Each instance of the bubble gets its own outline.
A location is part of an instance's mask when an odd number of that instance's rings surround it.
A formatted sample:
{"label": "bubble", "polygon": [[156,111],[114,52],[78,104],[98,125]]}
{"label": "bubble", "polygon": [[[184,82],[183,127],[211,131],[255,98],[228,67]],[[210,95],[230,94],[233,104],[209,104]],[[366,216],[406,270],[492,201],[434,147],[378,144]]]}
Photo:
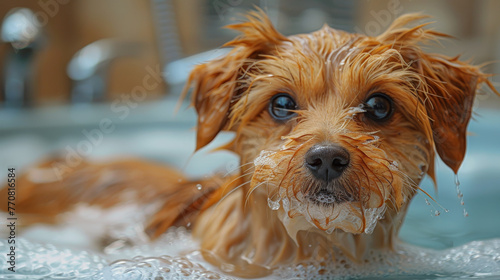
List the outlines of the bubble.
{"label": "bubble", "polygon": [[202,190],[202,185],[201,184],[197,184],[196,187],[198,190]]}
{"label": "bubble", "polygon": [[320,193],[318,194],[317,194],[315,198],[318,202],[327,204],[331,204],[335,202],[335,200],[334,196],[330,194]]}
{"label": "bubble", "polygon": [[[33,243],[21,238],[16,240],[16,268],[16,279],[90,279],[99,280],[122,279],[184,279],[188,280],[201,279],[238,279],[220,271],[203,261],[200,252],[192,249],[195,242],[185,228],[172,228],[152,243],[122,250],[115,255],[97,255],[92,253],[58,248],[56,246]],[[484,241],[476,241],[457,247],[439,251],[396,242],[394,250],[386,251],[373,250],[366,254],[364,262],[360,264],[352,261],[341,252],[335,249],[330,259],[309,261],[298,264],[289,264],[277,267],[267,279],[347,279],[369,277],[369,279],[428,279],[430,274],[432,279],[498,279],[500,275],[500,239],[491,239]],[[0,269],[6,269],[6,254],[0,254]],[[0,251],[5,252],[9,245],[6,240],[0,240]],[[231,264],[223,266],[224,271],[233,271]],[[182,246],[181,250],[173,251],[171,246]],[[314,247],[310,244],[306,244],[310,248]],[[185,254],[180,252],[194,252]]]}
{"label": "bubble", "polygon": [[[13,273],[13,279],[31,279],[35,278],[40,279],[86,279],[98,273],[107,265],[107,261],[98,255],[86,252],[67,249],[59,249],[52,245],[38,244],[32,243],[27,240],[22,238],[18,238],[15,243],[16,265],[16,273]],[[0,268],[3,273],[9,267],[7,254],[0,254]],[[0,242],[0,252],[8,252],[6,248],[11,248],[6,239]]]}
{"label": "bubble", "polygon": [[500,267],[498,263],[500,259],[500,239],[495,240],[477,241],[458,247],[440,251],[433,250],[400,243],[396,244],[394,251],[373,250],[367,253],[362,264],[355,263],[339,251],[335,251],[331,261],[311,261],[294,266],[290,265],[282,266],[275,270],[270,279],[356,279],[431,279],[486,279],[497,279],[500,274]]}

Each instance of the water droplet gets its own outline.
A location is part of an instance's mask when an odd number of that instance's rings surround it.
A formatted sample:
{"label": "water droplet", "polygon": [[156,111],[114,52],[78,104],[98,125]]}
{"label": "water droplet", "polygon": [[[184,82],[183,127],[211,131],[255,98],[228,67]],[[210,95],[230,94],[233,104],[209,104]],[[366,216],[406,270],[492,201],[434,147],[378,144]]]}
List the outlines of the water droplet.
{"label": "water droplet", "polygon": [[235,270],[235,266],[231,264],[226,263],[222,263],[220,266],[220,269],[224,272],[225,272],[229,273],[234,271]]}
{"label": "water droplet", "polygon": [[439,216],[441,214],[437,209],[434,213],[435,216]]}
{"label": "water droplet", "polygon": [[395,171],[399,170],[398,167],[398,162],[396,161],[392,161],[389,165],[389,169]]}
{"label": "water droplet", "polygon": [[365,144],[370,144],[378,141],[380,137],[376,135],[373,135],[373,138],[369,140],[367,140],[364,142],[363,143],[363,144],[367,145]]}
{"label": "water droplet", "polygon": [[268,206],[273,210],[278,210],[280,207],[280,199],[279,199],[275,201],[274,201],[270,198],[268,198]]}
{"label": "water droplet", "polygon": [[335,227],[330,227],[332,228],[328,228],[325,232],[328,234],[331,234],[335,229]]}
{"label": "water droplet", "polygon": [[422,163],[421,162],[418,166],[421,172],[420,175],[423,176],[427,170],[428,168],[426,164]]}
{"label": "water droplet", "polygon": [[198,190],[202,190],[202,185],[201,184],[197,184],[196,187]]}
{"label": "water droplet", "polygon": [[468,217],[469,215],[465,208],[463,210],[463,215],[464,217]]}
{"label": "water droplet", "polygon": [[427,205],[431,205],[428,199],[426,197],[425,201]]}

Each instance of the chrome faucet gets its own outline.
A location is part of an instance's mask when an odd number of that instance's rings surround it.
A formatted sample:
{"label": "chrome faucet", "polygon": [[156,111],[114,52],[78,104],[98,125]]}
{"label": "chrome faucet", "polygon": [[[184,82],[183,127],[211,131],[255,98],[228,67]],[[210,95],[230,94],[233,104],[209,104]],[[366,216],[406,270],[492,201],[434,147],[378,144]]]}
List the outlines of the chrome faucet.
{"label": "chrome faucet", "polygon": [[33,93],[33,63],[36,51],[42,48],[44,44],[45,38],[42,30],[42,26],[32,11],[26,8],[15,8],[8,12],[2,23],[1,30],[1,38],[2,42],[11,44],[11,48],[7,51],[3,68],[3,74],[1,80],[1,94],[5,107],[20,107],[32,105]]}
{"label": "chrome faucet", "polygon": [[84,47],[75,54],[67,66],[67,73],[73,82],[71,93],[71,100],[75,103],[87,103],[105,100],[105,94],[107,90],[107,83],[109,67],[113,60],[120,57],[138,55],[142,49],[142,45],[136,42],[122,41],[115,39],[103,39],[94,42]]}

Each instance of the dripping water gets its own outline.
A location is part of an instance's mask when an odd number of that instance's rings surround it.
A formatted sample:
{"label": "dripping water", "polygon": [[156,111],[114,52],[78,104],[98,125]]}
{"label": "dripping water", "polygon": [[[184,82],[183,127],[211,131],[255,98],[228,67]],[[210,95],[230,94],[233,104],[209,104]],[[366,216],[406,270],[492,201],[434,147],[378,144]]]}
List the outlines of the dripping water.
{"label": "dripping water", "polygon": [[[427,205],[432,207],[432,209],[430,211],[433,216],[439,216],[441,215],[441,211],[434,206],[427,198],[425,198],[425,202]],[[449,209],[445,208],[440,204],[434,201],[437,206],[443,211],[446,213],[450,212],[449,211]]]}
{"label": "dripping water", "polygon": [[457,197],[460,201],[460,203],[463,207],[463,215],[464,217],[468,217],[468,213],[465,207],[464,196],[460,188],[460,182],[458,178],[458,174],[455,174],[455,183],[457,195]]}

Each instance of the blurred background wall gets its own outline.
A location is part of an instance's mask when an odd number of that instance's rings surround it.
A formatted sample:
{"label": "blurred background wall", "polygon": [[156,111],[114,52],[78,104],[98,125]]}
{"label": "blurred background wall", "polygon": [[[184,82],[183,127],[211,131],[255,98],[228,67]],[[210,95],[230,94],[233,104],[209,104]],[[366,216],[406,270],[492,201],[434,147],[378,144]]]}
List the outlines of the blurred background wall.
{"label": "blurred background wall", "polygon": [[[33,69],[34,99],[36,104],[69,102],[70,97],[71,83],[65,70],[74,54],[85,46],[100,39],[109,38],[116,38],[141,44],[144,50],[133,56],[127,56],[117,59],[110,65],[108,94],[127,92],[141,81],[145,67],[159,62],[156,45],[155,30],[149,1],[113,1],[85,0],[70,1],[42,0],[37,1],[27,0],[7,0],[0,3],[0,17],[4,18],[8,12],[17,7],[26,7],[32,10],[40,23],[45,39],[35,52]],[[7,43],[2,43],[0,50],[0,65],[5,66],[5,54],[12,47]],[[3,72],[10,70],[3,67]],[[163,91],[159,87],[158,92]]]}
{"label": "blurred background wall", "polygon": [[[34,52],[33,58],[32,85],[34,104],[62,104],[70,102],[73,83],[68,76],[67,67],[73,56],[86,45],[101,39],[110,38],[139,44],[139,51],[130,55],[124,55],[112,61],[105,73],[106,90],[106,100],[111,100],[120,93],[129,92],[137,85],[141,85],[147,66],[162,65],[180,58],[218,47],[235,35],[231,31],[220,28],[240,18],[239,14],[258,6],[268,11],[271,18],[281,32],[291,34],[316,30],[326,23],[333,27],[373,35],[380,33],[399,15],[408,12],[420,12],[432,16],[432,28],[455,36],[458,40],[446,40],[442,42],[444,47],[435,50],[451,55],[462,54],[464,58],[480,63],[496,61],[500,55],[500,20],[497,14],[500,9],[500,1],[490,0],[426,0],[422,1],[400,0],[373,1],[367,0],[346,1],[334,0],[294,1],[190,0],[3,0],[0,6],[0,18],[5,19],[8,12],[17,7],[25,7],[31,10],[40,23],[44,39]],[[0,45],[0,67],[3,78],[5,72],[11,71],[6,62],[7,53],[12,52],[12,46],[4,40]],[[168,85],[162,84],[150,90],[149,98],[154,99],[168,92]],[[500,68],[498,63],[487,67],[487,71],[498,73]]]}

